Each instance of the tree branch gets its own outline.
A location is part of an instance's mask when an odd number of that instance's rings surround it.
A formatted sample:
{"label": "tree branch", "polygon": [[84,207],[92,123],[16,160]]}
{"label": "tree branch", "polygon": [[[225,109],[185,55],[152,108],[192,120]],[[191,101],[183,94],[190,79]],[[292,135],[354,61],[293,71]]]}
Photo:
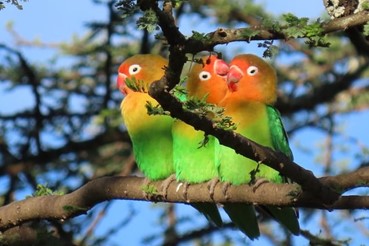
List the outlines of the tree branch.
{"label": "tree branch", "polygon": [[[277,31],[273,29],[266,29],[259,26],[252,26],[247,28],[239,28],[235,29],[229,28],[219,28],[218,30],[209,33],[205,35],[203,40],[193,39],[195,38],[191,37],[187,40],[185,49],[187,53],[191,53],[194,54],[204,50],[212,50],[216,45],[223,44],[227,44],[231,42],[245,41],[249,42],[253,40],[279,40],[281,39],[286,40],[290,38],[282,31]],[[367,11],[362,11],[362,12],[344,17],[331,20],[321,25],[322,29],[322,35],[338,31],[345,30],[349,28],[364,24],[369,21],[369,15]],[[304,38],[304,35],[301,35],[296,38]]]}
{"label": "tree branch", "polygon": [[[338,199],[339,194],[322,185],[312,172],[301,167],[287,158],[285,155],[272,151],[270,148],[264,147],[236,133],[215,127],[212,121],[206,118],[203,118],[193,113],[184,110],[181,103],[167,91],[171,89],[179,82],[182,69],[186,59],[185,55],[188,51],[190,46],[187,44],[182,44],[182,41],[175,39],[168,39],[170,52],[168,67],[163,78],[152,83],[149,90],[149,94],[158,101],[165,111],[169,111],[172,117],[179,119],[192,126],[197,130],[201,130],[208,134],[214,136],[224,145],[232,148],[238,153],[258,162],[262,163],[278,171],[283,175],[289,178],[295,182],[301,185],[303,190],[308,190],[321,199],[327,205],[331,204]],[[170,17],[164,18],[160,16],[165,15],[171,15],[171,12],[166,9],[162,11],[156,8],[155,11],[161,13],[157,13],[159,20],[159,25],[166,36],[178,35],[178,28],[173,28],[173,18]]]}
{"label": "tree branch", "polygon": [[[256,188],[248,185],[230,186],[227,193],[227,199],[223,194],[223,183],[218,183],[215,188],[214,196],[211,198],[208,190],[207,183],[190,185],[188,189],[187,200],[184,198],[181,188],[178,188],[179,183],[173,181],[169,186],[166,198],[158,192],[151,192],[149,201],[143,190],[146,184],[144,178],[129,176],[125,177],[106,177],[98,178],[89,182],[80,188],[73,192],[65,195],[52,195],[28,198],[24,200],[15,202],[0,208],[0,231],[3,231],[31,220],[41,219],[56,220],[63,220],[83,214],[97,204],[101,202],[114,199],[135,200],[158,202],[185,203],[194,202],[212,202],[219,203],[238,202],[280,206],[290,206],[315,208],[332,210],[335,209],[369,209],[369,196],[343,196],[330,206],[327,206],[321,199],[315,198],[312,194],[307,191],[302,191],[297,184],[286,184],[264,183]],[[358,187],[369,187],[369,167],[365,167],[357,170],[351,173],[343,174],[336,176],[325,177],[320,179],[323,185],[330,186],[335,189],[345,191]],[[151,182],[149,185],[156,188],[152,190],[159,190],[163,181]]]}

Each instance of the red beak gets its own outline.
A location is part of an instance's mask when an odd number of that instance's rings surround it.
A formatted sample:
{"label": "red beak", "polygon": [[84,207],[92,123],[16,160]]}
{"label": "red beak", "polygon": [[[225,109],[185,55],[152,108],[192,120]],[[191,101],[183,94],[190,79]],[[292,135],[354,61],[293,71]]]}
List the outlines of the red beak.
{"label": "red beak", "polygon": [[237,90],[237,84],[242,77],[243,77],[243,73],[239,67],[234,65],[232,65],[227,75],[227,82],[229,90],[233,91],[232,92]]}
{"label": "red beak", "polygon": [[127,77],[128,76],[123,73],[118,72],[120,73],[118,73],[117,82],[117,87],[124,95],[128,94],[128,88],[125,82],[125,81]]}
{"label": "red beak", "polygon": [[229,71],[229,67],[227,63],[221,59],[216,59],[215,63],[214,64],[214,69],[216,74],[220,76],[226,76]]}

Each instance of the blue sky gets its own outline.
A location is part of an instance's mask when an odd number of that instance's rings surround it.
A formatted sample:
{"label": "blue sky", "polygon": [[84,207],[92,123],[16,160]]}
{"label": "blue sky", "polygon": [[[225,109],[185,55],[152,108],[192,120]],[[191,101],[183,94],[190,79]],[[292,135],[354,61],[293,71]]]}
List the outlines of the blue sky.
{"label": "blue sky", "polygon": [[[22,12],[8,3],[6,9],[0,11],[0,19],[3,23],[0,27],[1,42],[6,44],[13,48],[17,48],[13,38],[6,30],[6,23],[12,22],[14,29],[23,37],[28,40],[41,40],[48,43],[68,42],[74,34],[83,36],[86,31],[83,25],[92,20],[104,20],[108,17],[105,9],[92,4],[90,0],[40,1],[31,0],[24,3]],[[123,228],[118,237],[114,237],[111,243],[130,245],[139,245],[141,238],[159,231],[157,225],[161,210],[157,208],[152,209],[152,206],[159,206],[145,202],[115,201],[106,216],[98,227],[98,233],[103,233],[108,227],[116,224],[118,215],[124,218],[131,212],[128,208],[134,207],[137,212],[137,216],[128,226]],[[322,168],[320,163],[315,159],[316,155],[301,150],[297,145],[301,145],[312,150],[324,142],[326,138],[319,130],[307,129],[293,136],[291,140],[296,162],[304,164],[306,168],[314,170],[319,175]],[[287,12],[291,12],[300,17],[318,18],[324,11],[321,0],[306,1],[282,0],[278,1],[272,0],[258,1],[265,4],[265,8],[276,15]],[[27,90],[23,88],[8,92],[2,90],[9,85],[0,84],[0,113],[7,113],[28,107],[33,103],[33,99]],[[346,135],[354,136],[365,145],[369,145],[368,135],[362,133],[362,129],[367,128],[367,123],[369,119],[367,112],[358,112],[347,115],[336,118],[343,128],[347,130]],[[42,63],[54,55],[55,49],[42,48],[20,47],[21,51],[25,53],[27,58],[36,63]],[[211,23],[202,23],[196,26],[198,32],[205,32],[212,31],[215,26]],[[188,206],[180,204],[177,208],[183,216],[194,211]],[[247,47],[239,43],[221,47],[219,49],[237,49]],[[183,22],[180,26],[180,30],[189,35],[192,29]],[[335,158],[338,160],[346,156],[337,149]],[[248,48],[247,52],[253,52],[260,55],[260,51],[253,48]],[[336,137],[334,141],[346,141],[344,137]],[[206,223],[202,217],[197,217],[198,223]],[[313,233],[319,233],[319,227],[314,226]],[[98,210],[102,208],[101,204],[93,209]],[[299,239],[302,243],[307,244],[305,240]],[[343,226],[342,230],[351,230]],[[339,212],[331,212],[332,216]],[[353,150],[356,145],[350,145]],[[192,20],[186,23],[197,22]],[[357,244],[361,239],[356,239]],[[77,219],[83,219],[82,215]],[[187,229],[192,225],[188,224]],[[0,184],[4,183],[0,179]],[[0,51],[0,60],[2,54]]]}

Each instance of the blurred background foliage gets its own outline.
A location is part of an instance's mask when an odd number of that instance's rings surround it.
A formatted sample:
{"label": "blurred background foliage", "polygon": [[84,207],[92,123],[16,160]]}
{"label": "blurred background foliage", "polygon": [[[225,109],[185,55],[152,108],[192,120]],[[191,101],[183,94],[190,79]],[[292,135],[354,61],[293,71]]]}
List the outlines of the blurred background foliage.
{"label": "blurred background foliage", "polygon": [[[68,193],[94,178],[109,175],[140,175],[136,168],[129,138],[122,123],[119,108],[123,96],[115,87],[116,72],[119,64],[129,56],[139,53],[157,53],[167,57],[168,48],[150,12],[143,15],[132,1],[108,1],[92,0],[94,4],[105,10],[108,15],[107,21],[91,21],[85,24],[86,32],[70,37],[69,42],[51,43],[37,39],[25,39],[10,22],[6,28],[16,42],[12,45],[0,42],[0,96],[12,93],[12,101],[1,101],[0,120],[0,205],[6,205],[19,198],[19,194],[33,195],[41,183],[53,191]],[[366,114],[369,106],[368,59],[369,53],[361,48],[369,46],[365,39],[359,47],[350,33],[343,31],[319,37],[330,44],[328,48],[314,47],[305,39],[293,39],[278,41],[254,41],[215,47],[228,62],[235,54],[251,52],[261,55],[268,51],[272,56],[270,61],[278,72],[280,91],[277,106],[280,110],[294,150],[313,157],[315,164],[308,163],[302,158],[296,161],[312,170],[317,176],[334,175],[368,165],[369,157],[367,129],[356,129],[360,134],[350,135],[344,122],[355,116],[360,127],[369,120]],[[119,204],[128,216],[116,214],[112,207],[113,202],[107,202],[90,211],[87,215],[65,221],[34,222],[26,230],[35,230],[44,236],[38,238],[39,245],[59,244],[66,245],[114,245],[111,237],[119,237],[122,246],[130,234],[125,230],[141,211],[133,204],[121,200]],[[193,211],[182,213],[185,205],[156,204],[151,207],[156,222],[148,226],[156,229],[141,232],[142,244],[159,244],[174,245],[191,241],[195,245],[234,245],[246,243],[238,231],[230,230],[231,224],[219,229],[211,227]],[[260,2],[245,1],[202,0],[198,1],[178,1],[174,12],[179,28],[191,35],[191,30],[202,33],[198,26],[207,26],[206,32],[214,31],[218,27],[241,27],[267,25],[271,23],[286,24],[286,16],[275,16],[267,12]],[[281,245],[296,245],[300,242],[315,244],[335,245],[348,244],[353,237],[368,238],[369,231],[365,226],[365,216],[358,212],[348,211],[337,212],[337,216],[321,210],[300,209],[301,224],[304,231],[300,241],[267,220],[263,220],[261,227],[264,240],[270,244]],[[56,55],[50,59],[33,62],[22,51],[21,47],[35,47],[55,50]],[[99,234],[97,228],[102,219],[112,213],[115,220]],[[31,6],[32,2],[2,1],[0,7],[10,8],[12,4],[21,9],[24,3]],[[29,103],[20,109],[8,110],[14,102],[24,100]],[[306,20],[310,23],[329,20],[328,15],[322,13],[321,20]],[[353,228],[354,234],[342,230],[341,223]],[[318,142],[311,143],[308,136],[318,134]],[[357,222],[352,219],[352,214],[362,219]],[[300,30],[290,29],[291,36]]]}

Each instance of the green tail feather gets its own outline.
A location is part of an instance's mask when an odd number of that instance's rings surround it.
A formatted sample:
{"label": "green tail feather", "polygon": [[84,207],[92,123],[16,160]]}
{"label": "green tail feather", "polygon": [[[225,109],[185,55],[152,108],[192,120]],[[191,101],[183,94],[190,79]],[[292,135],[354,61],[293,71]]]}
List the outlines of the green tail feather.
{"label": "green tail feather", "polygon": [[219,227],[221,227],[223,224],[220,214],[216,205],[212,203],[191,203],[190,205],[196,209],[200,212],[206,217],[208,221],[214,224]]}
{"label": "green tail feather", "polygon": [[257,220],[255,211],[252,205],[234,203],[232,204],[225,204],[224,207],[225,212],[226,212],[234,224],[244,233],[252,240],[259,237],[260,233]]}
{"label": "green tail feather", "polygon": [[296,212],[293,208],[287,207],[282,207],[284,208],[272,206],[265,206],[265,208],[270,214],[273,218],[287,228],[291,233],[295,235],[299,235],[300,233],[300,229],[298,219]]}

